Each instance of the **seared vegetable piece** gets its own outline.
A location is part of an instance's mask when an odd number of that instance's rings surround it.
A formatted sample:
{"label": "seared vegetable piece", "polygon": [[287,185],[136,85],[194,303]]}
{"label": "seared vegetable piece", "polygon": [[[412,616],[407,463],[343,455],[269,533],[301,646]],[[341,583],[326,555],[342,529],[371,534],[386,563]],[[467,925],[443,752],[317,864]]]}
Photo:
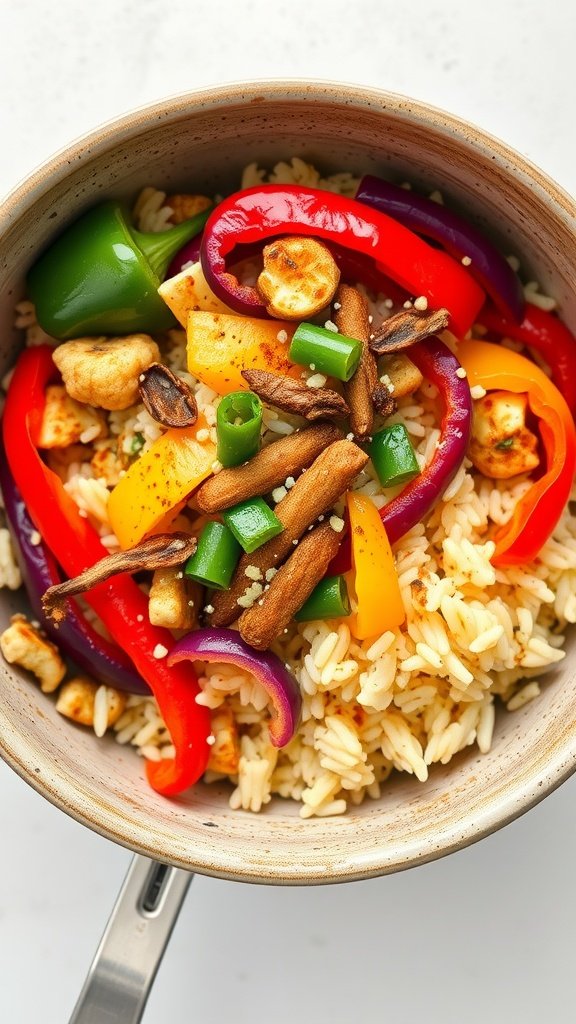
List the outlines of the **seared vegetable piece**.
{"label": "seared vegetable piece", "polygon": [[379,636],[387,630],[395,630],[406,618],[394,560],[386,530],[373,503],[369,497],[350,491],[347,495],[347,504],[352,542],[353,575],[351,580],[355,593],[357,608],[350,624],[352,635],[359,639]]}
{"label": "seared vegetable piece", "polygon": [[242,466],[222,470],[202,484],[194,496],[194,502],[204,513],[213,514],[254,496],[270,493],[278,486],[285,483],[290,477],[295,478],[327,447],[342,436],[338,428],[330,424],[319,424],[283,437],[266,446],[252,459]]}
{"label": "seared vegetable piece", "polygon": [[46,388],[46,401],[38,441],[39,447],[46,449],[53,448],[65,448],[82,440],[84,433],[91,441],[107,436],[107,424],[104,415],[97,410],[84,404],[77,402],[69,396],[64,386],[56,384]]}
{"label": "seared vegetable piece", "polygon": [[374,468],[383,487],[394,487],[406,483],[421,472],[406,427],[402,424],[393,424],[374,434],[368,449]]}
{"label": "seared vegetable piece", "polygon": [[282,523],[261,497],[257,497],[244,501],[222,513],[225,522],[243,548],[246,553],[251,553],[281,532],[283,528]]}
{"label": "seared vegetable piece", "polygon": [[295,616],[296,621],[309,621],[319,619],[330,619],[350,615],[350,604],[345,579],[343,575],[336,576],[326,577],[320,581]]}
{"label": "seared vegetable piece", "polygon": [[138,231],[129,224],[127,212],[116,202],[110,201],[94,207],[68,227],[36,262],[27,278],[28,295],[34,303],[39,324],[54,338],[65,339],[92,336],[127,334],[131,332],[164,330],[174,324],[173,316],[157,292],[172,257],[184,243],[201,231],[208,216],[208,210],[164,232],[146,234]]}
{"label": "seared vegetable piece", "polygon": [[257,287],[267,304],[265,309],[272,317],[296,320],[303,320],[313,316],[324,308],[331,302],[339,282],[340,272],[332,255],[325,245],[310,237],[295,236],[278,239],[263,248],[263,269],[258,278]]}
{"label": "seared vegetable piece", "polygon": [[372,433],[374,406],[378,409],[379,403],[373,397],[378,384],[378,378],[376,361],[369,348],[370,328],[367,305],[364,297],[358,289],[342,283],[337,292],[336,297],[339,308],[335,313],[335,322],[342,335],[358,339],[362,347],[361,357],[356,371],[344,387],[344,392],[350,407],[350,428],[356,437],[363,438]]}
{"label": "seared vegetable piece", "polygon": [[187,350],[188,368],[197,378],[222,395],[247,388],[241,373],[242,369],[265,369],[284,374],[300,377],[302,370],[290,361],[286,342],[291,339],[295,325],[287,321],[266,321],[217,313],[191,312],[188,319],[187,330],[188,345]]}
{"label": "seared vegetable piece", "polygon": [[184,571],[186,576],[210,588],[225,589],[229,586],[233,574],[241,554],[241,547],[229,528],[220,522],[208,522],[199,537],[197,550],[187,562]]}
{"label": "seared vegetable piece", "polygon": [[344,398],[336,391],[323,387],[316,388],[308,386],[289,377],[262,370],[242,370],[242,375],[256,393],[269,403],[291,414],[299,415],[311,421],[347,416],[350,410]]}
{"label": "seared vegetable piece", "polygon": [[198,441],[199,431],[208,432],[205,418],[201,415],[192,427],[170,429],[155,441],[152,446],[131,464],[110,495],[108,509],[111,526],[123,548],[130,548],[151,532],[164,531],[193,490],[211,473],[216,457],[216,447],[210,440]]}
{"label": "seared vegetable piece", "polygon": [[152,536],[130,550],[117,552],[106,556],[73,578],[48,588],[42,599],[43,612],[57,623],[67,615],[67,597],[88,591],[114,576],[127,572],[133,573],[142,570],[152,570],[181,565],[193,554],[196,548],[196,538],[183,533]]}
{"label": "seared vegetable piece", "polygon": [[449,318],[449,311],[443,308],[433,311],[402,310],[385,320],[370,342],[370,348],[375,354],[380,355],[397,352],[408,348],[429,336],[440,332],[448,326]]}
{"label": "seared vegetable piece", "polygon": [[181,325],[186,328],[189,314],[194,311],[233,314],[232,310],[222,302],[210,289],[204,275],[199,261],[171,277],[161,284],[158,290],[159,294]]}
{"label": "seared vegetable piece", "polygon": [[217,409],[217,458],[223,467],[233,467],[245,462],[257,454],[260,448],[262,424],[262,404],[258,396],[250,392],[240,391],[230,393],[223,398]]}
{"label": "seared vegetable piece", "polygon": [[508,479],[523,473],[529,473],[538,467],[540,460],[537,453],[538,437],[525,426],[528,396],[504,391],[492,391],[475,402],[469,456],[474,464],[485,476],[495,479]]}
{"label": "seared vegetable piece", "polygon": [[179,378],[166,366],[154,362],[139,376],[139,393],[144,406],[153,419],[165,426],[182,428],[192,426],[196,421],[198,414],[196,401],[188,384]]}
{"label": "seared vegetable piece", "polygon": [[78,338],[57,347],[53,353],[54,363],[60,371],[68,394],[79,402],[113,411],[126,409],[138,400],[138,383],[140,374],[154,362],[159,360],[160,354],[157,344],[148,334],[135,334],[126,337],[116,338]]}
{"label": "seared vegetable piece", "polygon": [[298,325],[290,346],[289,355],[294,362],[308,366],[312,369],[344,381],[349,381],[357,369],[362,352],[362,343],[357,339],[349,338],[333,331],[307,323]]}

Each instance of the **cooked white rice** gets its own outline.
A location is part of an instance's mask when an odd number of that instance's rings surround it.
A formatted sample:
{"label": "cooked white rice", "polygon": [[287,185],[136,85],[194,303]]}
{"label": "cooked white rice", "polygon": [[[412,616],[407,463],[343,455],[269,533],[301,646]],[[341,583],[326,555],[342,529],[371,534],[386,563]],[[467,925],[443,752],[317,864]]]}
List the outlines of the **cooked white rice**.
{"label": "cooked white rice", "polygon": [[[393,547],[407,621],[399,631],[361,642],[352,638],[345,622],[336,629],[321,621],[292,626],[273,648],[298,677],[304,701],[301,725],[289,745],[280,751],[271,745],[268,732],[269,711],[266,693],[252,676],[229,664],[201,666],[199,702],[211,709],[231,708],[238,756],[236,770],[226,776],[232,783],[230,807],[258,812],[276,795],[301,802],[301,817],[338,815],[367,798],[376,799],[393,769],[425,781],[433,763],[447,764],[458,752],[474,744],[483,754],[491,748],[496,698],[511,712],[539,696],[546,671],[563,659],[564,629],[576,621],[576,490],[553,535],[533,565],[495,569],[490,561],[495,545],[488,539],[489,528],[505,523],[530,484],[522,476],[510,482],[487,479],[474,472],[466,461],[424,524],[417,525]],[[113,728],[117,742],[134,746],[142,756],[154,760],[174,755],[171,739],[152,698],[131,697]],[[432,459],[439,437],[435,404],[436,389],[426,381],[417,393],[399,400],[397,412],[387,423],[403,423],[412,438],[421,468]],[[107,518],[108,481],[96,475],[90,462],[70,462],[64,470],[66,488],[84,514],[91,518],[109,547],[116,545]],[[108,415],[109,437],[93,446],[128,453],[148,449],[163,429],[139,405]],[[348,173],[323,178],[315,168],[296,157],[267,173],[254,163],[244,170],[242,188],[264,181],[305,184],[353,195],[358,181]],[[193,387],[200,410],[213,430],[219,396],[186,372],[184,331],[173,330],[159,340],[165,361]],[[146,188],[134,210],[141,230],[165,229],[170,213],[163,192]],[[0,530],[0,585],[14,587],[20,582],[6,530]],[[380,508],[395,496],[393,489],[383,493],[373,472],[362,472],[354,485]],[[302,421],[267,410],[264,443],[295,429]],[[30,304],[20,303],[17,314],[31,344],[38,337]],[[375,324],[389,315],[391,303],[383,296],[369,296]],[[107,707],[106,687],[97,693],[94,728],[100,736]],[[528,297],[547,308],[551,307],[531,283]],[[221,780],[224,775],[209,770],[205,781]],[[215,750],[219,742],[218,716],[214,716]]]}

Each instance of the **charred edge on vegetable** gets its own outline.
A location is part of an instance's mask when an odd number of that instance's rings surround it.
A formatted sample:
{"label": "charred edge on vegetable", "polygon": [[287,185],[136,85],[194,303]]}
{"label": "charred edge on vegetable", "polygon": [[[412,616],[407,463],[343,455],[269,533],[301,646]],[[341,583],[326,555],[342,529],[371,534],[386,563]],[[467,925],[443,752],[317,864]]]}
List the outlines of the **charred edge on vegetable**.
{"label": "charred edge on vegetable", "polygon": [[138,388],[141,400],[151,417],[164,426],[182,428],[191,426],[196,422],[198,415],[197,403],[188,385],[180,379],[167,367],[155,361],[140,375]]}
{"label": "charred edge on vegetable", "polygon": [[448,325],[450,315],[447,309],[442,308],[435,311],[420,312],[413,310],[403,310],[386,320],[370,342],[370,348],[377,356],[403,350],[428,337],[445,329]]}
{"label": "charred edge on vegetable", "polygon": [[42,597],[42,605],[45,615],[57,624],[63,620],[67,613],[66,598],[89,590],[113,576],[126,572],[136,572],[142,570],[153,570],[179,565],[186,561],[196,550],[196,538],[181,532],[167,535],[159,535],[149,538],[130,550],[117,552],[104,558],[74,578],[61,584],[50,587]]}
{"label": "charred edge on vegetable", "polygon": [[243,370],[242,375],[254,392],[266,401],[280,409],[291,414],[299,415],[311,421],[349,416],[350,409],[344,398],[334,390],[326,388],[311,388],[289,377],[259,370]]}

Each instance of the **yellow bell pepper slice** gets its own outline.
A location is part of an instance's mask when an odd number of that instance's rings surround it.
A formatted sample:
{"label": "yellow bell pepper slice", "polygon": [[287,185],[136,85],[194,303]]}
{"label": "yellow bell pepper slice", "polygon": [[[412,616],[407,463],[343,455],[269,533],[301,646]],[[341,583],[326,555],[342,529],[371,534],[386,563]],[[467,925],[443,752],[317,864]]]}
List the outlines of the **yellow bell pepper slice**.
{"label": "yellow bell pepper slice", "polygon": [[386,532],[378,511],[369,497],[353,492],[348,492],[346,497],[350,528],[353,568],[348,578],[351,589],[355,596],[357,607],[356,612],[347,620],[353,636],[361,640],[378,636],[388,630],[394,630],[404,622],[405,615],[394,558]]}
{"label": "yellow bell pepper slice", "polygon": [[154,442],[151,448],[133,463],[110,494],[108,509],[110,524],[122,548],[129,549],[160,527],[165,529],[171,518],[175,518],[189,494],[211,473],[216,456],[216,447],[210,440],[200,443],[197,439],[198,430],[207,428],[206,420],[201,415],[192,427],[170,429]]}
{"label": "yellow bell pepper slice", "polygon": [[[193,311],[188,315],[187,332],[187,358],[189,371],[222,396],[236,390],[249,389],[241,374],[242,369],[259,369],[300,378],[303,368],[292,363],[288,358],[288,348],[296,326],[294,322],[259,319],[211,312]],[[278,334],[284,331],[287,339],[283,342],[278,340]]]}
{"label": "yellow bell pepper slice", "polygon": [[231,309],[216,296],[209,286],[204,275],[200,262],[196,262],[191,266],[163,282],[158,289],[159,294],[184,328],[186,328],[189,314],[193,311],[201,311],[227,313],[234,313]]}

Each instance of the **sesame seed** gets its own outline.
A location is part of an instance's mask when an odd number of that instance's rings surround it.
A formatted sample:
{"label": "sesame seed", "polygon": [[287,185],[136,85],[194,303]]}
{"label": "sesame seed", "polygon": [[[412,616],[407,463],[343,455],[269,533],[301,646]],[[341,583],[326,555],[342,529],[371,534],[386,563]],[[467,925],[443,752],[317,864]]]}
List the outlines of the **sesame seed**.
{"label": "sesame seed", "polygon": [[282,343],[286,343],[288,339],[288,335],[286,331],[284,330],[280,330],[277,334],[277,340]]}
{"label": "sesame seed", "polygon": [[345,525],[344,520],[337,516],[334,515],[330,517],[329,523],[331,527],[335,532],[339,533],[343,530]]}
{"label": "sesame seed", "polygon": [[183,579],[184,574],[182,571],[178,571],[180,572],[177,572],[175,578],[178,579]]}
{"label": "sesame seed", "polygon": [[30,543],[34,546],[38,546],[41,542],[41,535],[38,530],[33,530],[30,536]]}
{"label": "sesame seed", "polygon": [[211,468],[212,472],[215,474],[219,473],[222,469],[223,468],[222,463],[218,460],[216,460],[212,463]]}
{"label": "sesame seed", "polygon": [[145,375],[143,374],[142,373],[139,377],[139,382],[144,382],[146,379]]}
{"label": "sesame seed", "polygon": [[414,302],[414,308],[419,311],[423,311],[427,310],[428,306],[428,301],[426,297],[422,295],[416,298]]}
{"label": "sesame seed", "polygon": [[464,266],[468,266],[471,264],[472,260],[469,256],[464,256],[461,261]]}
{"label": "sesame seed", "polygon": [[212,734],[210,734],[206,739],[206,741],[207,745],[212,746],[214,745],[216,741],[216,737]]}
{"label": "sesame seed", "polygon": [[262,573],[260,569],[256,566],[251,564],[245,568],[244,573],[248,578],[254,581],[262,580]]}
{"label": "sesame seed", "polygon": [[88,514],[86,510],[80,508],[79,511],[79,516],[86,519],[87,517],[88,519]]}
{"label": "sesame seed", "polygon": [[289,490],[295,485],[295,478],[292,476],[288,476],[285,481],[284,485],[288,491]]}
{"label": "sesame seed", "polygon": [[466,378],[467,374],[466,370],[465,368],[460,366],[456,371],[456,376],[462,379]]}
{"label": "sesame seed", "polygon": [[188,602],[188,606],[192,608],[193,606],[194,608],[194,602],[193,600],[189,600]]}
{"label": "sesame seed", "polygon": [[368,317],[368,321],[370,325],[371,324],[373,323],[373,317],[371,313]]}
{"label": "sesame seed", "polygon": [[341,303],[337,302],[334,302],[333,304],[333,308],[334,310],[338,310],[341,309]]}
{"label": "sesame seed", "polygon": [[320,373],[317,373],[307,379],[306,383],[308,387],[314,389],[324,387],[327,381],[326,376]]}
{"label": "sesame seed", "polygon": [[387,309],[391,309],[393,307],[393,303],[392,299],[388,298],[384,300],[384,305]]}
{"label": "sesame seed", "polygon": [[406,309],[411,309],[412,307],[412,303],[410,300],[406,300],[403,305],[403,308]]}
{"label": "sesame seed", "polygon": [[298,539],[294,539],[292,542],[292,543],[295,547],[299,542],[299,540]]}
{"label": "sesame seed", "polygon": [[159,660],[163,658],[168,654],[168,650],[165,646],[161,644],[157,644],[154,648],[153,653],[153,657]]}
{"label": "sesame seed", "polygon": [[275,488],[272,492],[272,499],[276,504],[280,502],[287,494],[287,490],[284,486],[280,486]]}
{"label": "sesame seed", "polygon": [[325,516],[326,515],[322,514],[318,516],[318,522],[323,522],[325,518]]}
{"label": "sesame seed", "polygon": [[136,617],[137,621],[140,622],[144,621],[144,617],[142,614],[138,614]]}
{"label": "sesame seed", "polygon": [[203,443],[210,438],[210,431],[206,428],[202,428],[197,432],[196,437],[199,443]]}
{"label": "sesame seed", "polygon": [[309,368],[313,371],[315,371],[316,367],[314,363],[310,363],[309,366]]}
{"label": "sesame seed", "polygon": [[349,432],[346,436],[346,439],[349,441],[353,441],[354,439],[354,434],[353,432]]}
{"label": "sesame seed", "polygon": [[208,614],[212,614],[214,611],[214,607],[212,604],[208,604],[204,607],[204,611]]}
{"label": "sesame seed", "polygon": [[327,320],[324,325],[325,329],[330,331],[334,333],[339,333],[339,330],[337,326],[333,321],[329,320]]}
{"label": "sesame seed", "polygon": [[278,570],[276,568],[272,567],[268,569],[267,569],[265,573],[265,579],[269,582],[271,581],[276,574]]}

